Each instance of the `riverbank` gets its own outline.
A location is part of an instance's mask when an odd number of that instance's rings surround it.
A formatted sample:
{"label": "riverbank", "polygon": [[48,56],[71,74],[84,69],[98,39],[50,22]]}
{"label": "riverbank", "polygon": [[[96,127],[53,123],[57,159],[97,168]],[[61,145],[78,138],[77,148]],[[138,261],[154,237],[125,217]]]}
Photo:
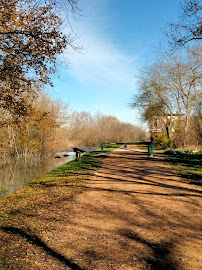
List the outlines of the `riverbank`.
{"label": "riverbank", "polygon": [[75,159],[75,155],[69,155],[68,157],[56,158],[53,156],[41,156],[41,157],[33,155],[28,157],[8,157],[0,160],[0,197],[4,196],[7,194],[12,193],[36,179],[46,174],[52,170],[62,165]]}
{"label": "riverbank", "polygon": [[52,234],[68,214],[69,203],[80,193],[84,190],[88,181],[93,174],[95,170],[101,166],[103,160],[113,148],[106,148],[105,154],[101,154],[100,151],[95,151],[82,156],[82,162],[75,161],[69,162],[54,170],[44,176],[33,181],[29,184],[12,194],[7,195],[0,200],[0,269],[40,269],[40,264],[43,259],[54,266],[54,260],[51,256],[45,259],[45,256],[40,248],[42,246],[47,247],[49,254],[54,251],[49,250],[44,241],[45,236]]}
{"label": "riverbank", "polygon": [[61,167],[46,176],[44,180],[40,178],[27,187],[2,199],[0,207],[4,208],[1,216],[0,239],[0,270],[4,269],[63,270],[71,269],[84,270],[104,270],[155,269],[178,270],[201,269],[202,262],[201,251],[201,222],[202,192],[201,187],[183,182],[181,178],[176,176],[176,171],[165,162],[165,156],[157,155],[150,157],[146,153],[131,145],[126,149],[121,148],[114,151],[108,156],[97,152],[84,156],[81,163],[77,162],[68,163],[68,168]]}

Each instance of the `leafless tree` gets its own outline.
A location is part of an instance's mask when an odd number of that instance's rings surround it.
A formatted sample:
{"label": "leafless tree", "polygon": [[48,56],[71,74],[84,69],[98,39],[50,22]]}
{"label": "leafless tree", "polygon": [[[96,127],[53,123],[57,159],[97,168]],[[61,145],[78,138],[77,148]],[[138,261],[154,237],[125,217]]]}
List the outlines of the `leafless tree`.
{"label": "leafless tree", "polygon": [[150,121],[154,115],[160,117],[170,113],[169,122],[166,123],[168,130],[172,128],[171,124],[172,122],[172,116],[174,113],[178,113],[180,121],[182,115],[184,115],[184,144],[187,144],[187,138],[189,131],[191,114],[201,92],[201,64],[193,50],[187,52],[186,57],[173,56],[171,57],[165,57],[161,62],[157,62],[155,65],[146,68],[139,80],[140,91],[133,99],[132,107],[137,107],[141,109],[144,120]]}
{"label": "leafless tree", "polygon": [[178,23],[174,23],[170,24],[170,28],[168,33],[166,34],[168,35],[170,39],[170,43],[176,48],[177,47],[181,47],[189,43],[197,43],[201,44],[202,36],[202,1],[200,0],[185,0],[181,5],[181,9],[179,21]]}

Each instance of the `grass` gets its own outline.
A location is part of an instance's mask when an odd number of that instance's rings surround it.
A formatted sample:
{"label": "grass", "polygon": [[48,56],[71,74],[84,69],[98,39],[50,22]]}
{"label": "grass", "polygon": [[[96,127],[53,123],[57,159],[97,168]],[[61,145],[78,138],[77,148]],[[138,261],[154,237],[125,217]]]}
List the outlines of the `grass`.
{"label": "grass", "polygon": [[7,188],[5,184],[3,187],[0,187],[0,198],[7,194]]}
{"label": "grass", "polygon": [[[143,144],[141,145],[137,145],[139,149],[144,150],[142,151],[148,152],[148,145],[144,144],[146,145]],[[156,149],[153,145],[153,151],[154,155],[156,153],[162,153],[165,151],[163,150]]]}
{"label": "grass", "polygon": [[187,154],[173,155],[169,154],[169,156],[166,160],[166,161],[177,169],[177,172],[180,177],[185,178],[188,183],[202,186],[202,154],[197,154],[199,153],[194,154],[190,154],[186,153]]}
{"label": "grass", "polygon": [[[105,153],[103,154],[99,151],[95,151],[82,156],[81,162],[73,161],[67,163],[45,175],[31,182],[31,183],[12,194],[8,194],[0,199],[0,270],[5,269],[38,269],[37,264],[43,256],[43,250],[39,246],[46,246],[46,249],[50,251],[46,244],[47,236],[51,237],[58,228],[62,226],[64,220],[68,221],[68,213],[71,206],[70,202],[80,193],[85,189],[90,178],[101,165],[103,160],[115,147],[110,146],[104,149]],[[51,255],[48,263],[52,263]]]}
{"label": "grass", "polygon": [[112,144],[114,145],[108,145],[104,147],[104,152],[107,153],[111,151],[120,147],[120,145]]}
{"label": "grass", "polygon": [[[177,175],[181,177],[188,183],[202,186],[202,154],[200,153],[190,154],[185,151],[185,154],[181,154],[175,155],[177,154],[172,154],[172,150],[167,156],[166,161],[167,162],[173,166],[177,171]],[[153,152],[155,154],[164,154],[165,150],[159,150],[154,147]],[[148,149],[146,145],[138,145],[138,147],[146,152],[148,151]],[[183,149],[177,149],[180,150],[185,150]]]}

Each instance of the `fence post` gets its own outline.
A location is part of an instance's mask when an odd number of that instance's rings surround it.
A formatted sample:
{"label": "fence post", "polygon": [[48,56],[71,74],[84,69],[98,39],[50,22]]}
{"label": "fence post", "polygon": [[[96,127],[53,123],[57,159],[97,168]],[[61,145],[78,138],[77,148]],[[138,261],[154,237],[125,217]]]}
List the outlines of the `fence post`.
{"label": "fence post", "polygon": [[101,153],[103,153],[103,145],[105,144],[101,143]]}
{"label": "fence post", "polygon": [[153,156],[153,143],[151,143],[151,154],[149,155]]}
{"label": "fence post", "polygon": [[148,143],[148,154],[150,157],[150,145],[152,144]]}
{"label": "fence post", "polygon": [[79,153],[77,149],[76,151],[76,159],[78,162],[79,158]]}

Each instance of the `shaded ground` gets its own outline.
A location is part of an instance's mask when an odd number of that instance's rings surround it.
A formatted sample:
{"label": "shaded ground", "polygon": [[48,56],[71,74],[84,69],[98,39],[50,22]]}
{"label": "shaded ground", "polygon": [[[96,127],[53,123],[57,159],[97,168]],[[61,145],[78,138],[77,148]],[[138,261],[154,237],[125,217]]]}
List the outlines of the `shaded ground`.
{"label": "shaded ground", "polygon": [[[25,261],[25,269],[85,269],[92,270],[123,269],[128,270],[132,269],[169,270],[175,270],[202,269],[202,236],[201,232],[202,226],[201,210],[202,202],[202,191],[200,187],[181,182],[172,169],[162,161],[162,157],[158,156],[150,158],[144,153],[130,146],[128,150],[120,149],[116,150],[107,158],[88,183],[86,190],[78,195],[77,199],[69,205],[62,202],[57,202],[56,208],[63,207],[63,214],[56,227],[50,227],[39,237],[26,230],[12,226],[2,226],[1,229],[4,233],[4,241],[8,240],[12,243],[11,239],[7,239],[5,235],[11,235],[29,243],[30,247],[28,251],[38,259],[38,264],[27,266]],[[4,269],[16,269],[11,266]]]}
{"label": "shaded ground", "polygon": [[168,151],[166,152],[171,152],[166,160],[166,161],[172,165],[174,165],[178,175],[182,178],[185,178],[185,182],[192,184],[198,185],[202,186],[202,154],[197,153],[193,154],[183,153],[185,154],[179,154],[177,155],[172,153],[172,151]]}

